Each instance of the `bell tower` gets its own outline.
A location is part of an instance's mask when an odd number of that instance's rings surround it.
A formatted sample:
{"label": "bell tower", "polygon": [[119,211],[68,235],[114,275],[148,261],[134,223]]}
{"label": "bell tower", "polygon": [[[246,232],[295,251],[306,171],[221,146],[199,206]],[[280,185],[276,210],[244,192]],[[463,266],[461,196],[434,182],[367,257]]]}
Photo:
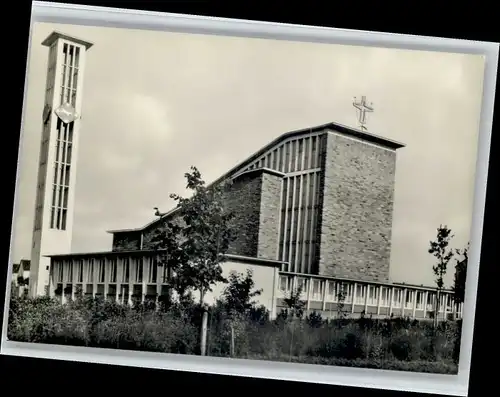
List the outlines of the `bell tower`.
{"label": "bell tower", "polygon": [[69,253],[71,249],[74,209],[78,145],[81,122],[80,118],[82,103],[83,80],[85,69],[86,52],[94,44],[54,31],[41,44],[49,48],[45,94],[42,118],[42,133],[40,149],[33,235],[31,257],[30,296],[48,295],[50,260],[44,255]]}

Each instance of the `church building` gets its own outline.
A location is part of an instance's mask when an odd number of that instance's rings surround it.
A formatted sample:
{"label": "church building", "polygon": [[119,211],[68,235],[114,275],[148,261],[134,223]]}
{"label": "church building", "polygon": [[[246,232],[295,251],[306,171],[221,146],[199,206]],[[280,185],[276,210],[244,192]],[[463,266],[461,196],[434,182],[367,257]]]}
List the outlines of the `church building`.
{"label": "church building", "polygon": [[[344,290],[343,307],[354,316],[364,313],[372,317],[405,316],[416,318],[431,318],[435,310],[436,288],[392,283],[390,277],[391,234],[393,218],[394,188],[398,149],[404,148],[404,144],[334,122],[284,133],[217,179],[214,184],[231,181],[231,187],[225,197],[225,208],[235,216],[237,235],[222,266],[226,276],[232,271],[243,273],[247,268],[252,270],[256,287],[263,290],[258,302],[267,307],[274,318],[285,305],[284,299],[300,287],[307,312],[318,311],[325,317],[334,317],[338,310],[339,292]],[[168,269],[158,266],[158,253],[152,245],[151,239],[157,229],[179,217],[179,210],[175,208],[143,226],[122,230],[109,231],[113,236],[112,246],[108,252],[77,253],[45,250],[40,254],[51,263],[47,265],[48,293],[64,301],[75,298],[76,294],[99,296],[126,304],[157,300],[168,292],[165,285]],[[461,316],[462,306],[454,303],[451,291],[445,291],[441,297],[438,317]],[[225,285],[218,285],[205,298],[209,304],[220,295]],[[76,131],[78,117],[73,116],[67,123],[58,119],[57,123]],[[80,41],[73,41],[81,53],[89,46]],[[44,225],[49,229],[53,225],[47,221]],[[69,107],[71,115],[78,112]],[[53,191],[45,188],[45,195]],[[50,214],[50,206],[43,206]]]}

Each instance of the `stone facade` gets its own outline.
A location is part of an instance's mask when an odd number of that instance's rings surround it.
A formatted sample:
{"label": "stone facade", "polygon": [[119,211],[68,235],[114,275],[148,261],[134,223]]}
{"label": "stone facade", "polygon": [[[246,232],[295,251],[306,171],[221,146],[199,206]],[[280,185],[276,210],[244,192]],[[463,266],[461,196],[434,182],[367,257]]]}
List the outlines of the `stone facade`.
{"label": "stone facade", "polygon": [[320,216],[318,227],[320,237],[318,275],[349,278],[360,280],[385,282],[389,280],[389,274],[396,154],[395,150],[363,142],[330,132],[322,154],[322,167],[323,171],[320,184],[322,191],[320,198]]}

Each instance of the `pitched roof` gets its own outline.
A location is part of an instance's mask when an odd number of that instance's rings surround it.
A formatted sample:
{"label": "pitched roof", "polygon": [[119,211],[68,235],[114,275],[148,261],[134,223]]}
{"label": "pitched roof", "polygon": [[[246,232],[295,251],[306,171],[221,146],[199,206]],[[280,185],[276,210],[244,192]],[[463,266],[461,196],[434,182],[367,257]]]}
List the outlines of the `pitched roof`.
{"label": "pitched roof", "polygon": [[[290,138],[302,135],[316,133],[320,131],[334,130],[338,133],[373,143],[395,150],[406,146],[399,142],[376,135],[337,123],[332,122],[320,125],[288,132],[281,135],[269,143],[240,163],[232,168],[209,185],[218,183],[233,174],[237,171],[258,158],[271,148],[279,144],[283,141]],[[107,232],[112,234],[116,233],[139,232],[143,231],[156,224],[161,220],[174,214],[179,209],[176,207],[160,216],[156,219],[141,227],[128,229],[124,229],[108,230]]]}

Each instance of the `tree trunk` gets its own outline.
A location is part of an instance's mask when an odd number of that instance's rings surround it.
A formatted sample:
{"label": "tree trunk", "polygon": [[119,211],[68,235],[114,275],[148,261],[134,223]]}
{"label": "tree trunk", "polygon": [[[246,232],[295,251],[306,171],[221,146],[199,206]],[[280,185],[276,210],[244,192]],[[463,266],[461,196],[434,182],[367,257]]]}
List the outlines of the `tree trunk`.
{"label": "tree trunk", "polygon": [[205,292],[203,288],[200,288],[200,306],[203,307],[204,305],[204,300]]}
{"label": "tree trunk", "polygon": [[441,292],[439,288],[438,288],[436,292],[436,297],[434,315],[434,327],[437,328],[438,324],[438,320],[440,304]]}

